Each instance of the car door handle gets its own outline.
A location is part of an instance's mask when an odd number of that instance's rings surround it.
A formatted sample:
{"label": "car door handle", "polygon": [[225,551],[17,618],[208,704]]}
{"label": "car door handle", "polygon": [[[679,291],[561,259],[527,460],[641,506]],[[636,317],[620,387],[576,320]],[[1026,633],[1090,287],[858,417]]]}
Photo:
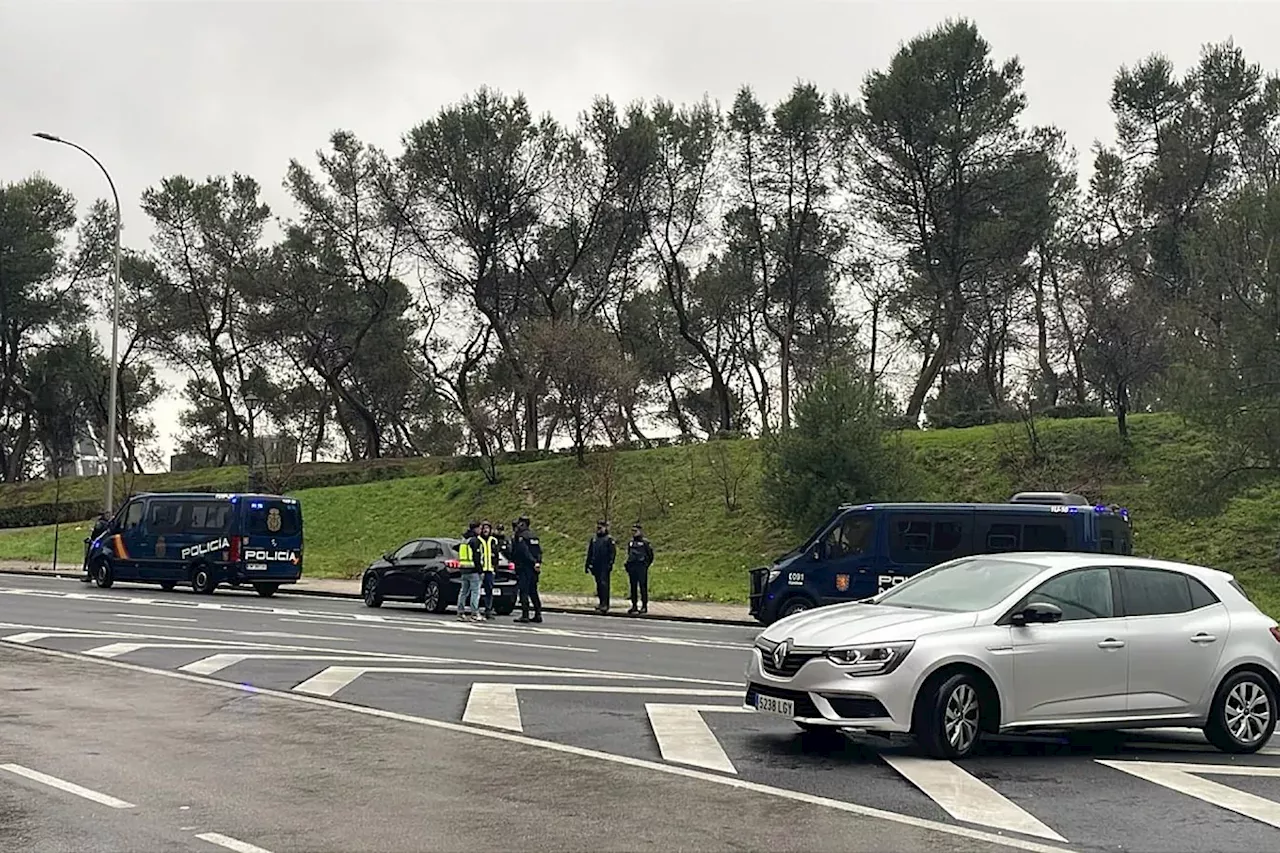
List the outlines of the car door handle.
{"label": "car door handle", "polygon": [[1200,632],[1190,638],[1191,642],[1199,644],[1206,644],[1216,642],[1216,636],[1202,632]]}
{"label": "car door handle", "polygon": [[1117,649],[1122,648],[1126,645],[1124,641],[1111,638],[1102,641],[1097,644],[1100,649]]}

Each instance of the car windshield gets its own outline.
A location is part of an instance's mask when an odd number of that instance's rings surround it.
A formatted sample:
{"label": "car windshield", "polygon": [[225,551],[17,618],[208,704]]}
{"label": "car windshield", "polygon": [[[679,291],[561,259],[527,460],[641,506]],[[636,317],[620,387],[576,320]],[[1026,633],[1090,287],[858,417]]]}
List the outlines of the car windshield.
{"label": "car windshield", "polygon": [[1013,561],[976,557],[952,561],[933,568],[886,592],[876,599],[876,604],[908,608],[917,608],[953,612],[975,612],[994,606],[1044,570],[1043,566]]}

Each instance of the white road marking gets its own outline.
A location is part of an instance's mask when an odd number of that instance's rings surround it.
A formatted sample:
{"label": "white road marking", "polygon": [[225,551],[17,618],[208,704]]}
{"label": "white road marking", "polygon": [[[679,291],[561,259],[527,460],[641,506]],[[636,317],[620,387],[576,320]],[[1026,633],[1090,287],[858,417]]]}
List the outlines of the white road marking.
{"label": "white road marking", "polygon": [[1098,763],[1129,774],[1280,829],[1280,803],[1200,777],[1204,775],[1245,776],[1280,778],[1280,767],[1266,767],[1243,765],[1184,764],[1174,763],[1097,759]]}
{"label": "white road marking", "polygon": [[277,690],[140,665],[123,661],[88,658],[81,654],[37,647],[26,647],[29,652],[53,658],[75,661],[91,660],[98,665],[258,696],[284,700],[380,719],[395,721],[441,731],[447,731],[626,766],[761,794],[784,800],[831,809],[847,814],[884,821],[1035,853],[1074,853],[1071,849],[937,821],[745,780],[737,777],[710,773],[683,766],[630,757],[531,737],[521,734],[346,703],[330,699]]}
{"label": "white road marking", "polygon": [[[519,690],[530,690],[552,692],[593,692],[598,693],[697,696],[724,696],[741,697],[741,691],[707,690],[684,688],[668,688],[566,684],[478,683],[472,684],[463,718],[464,722],[485,725],[517,732],[523,731],[517,696]],[[520,673],[521,677],[538,673]]]}
{"label": "white road marking", "polygon": [[474,641],[478,644],[485,644],[551,650],[590,653],[598,653],[598,650],[588,648],[531,643],[508,641],[478,639]]}
{"label": "white road marking", "polygon": [[[368,667],[332,666],[295,686],[292,691],[318,696],[330,697],[353,682],[362,675],[369,673],[411,674],[422,675],[551,677],[566,678],[596,678],[604,680],[645,680],[645,676],[587,672],[555,671],[515,671],[503,669],[459,669],[404,667]],[[580,689],[576,686],[563,686],[567,689]],[[732,695],[739,695],[740,691],[734,691]],[[490,664],[497,667],[502,664]]]}
{"label": "white road marking", "polygon": [[235,853],[270,853],[270,851],[252,844],[215,832],[196,833],[196,838],[209,843],[220,846]]}
{"label": "white road marking", "polygon": [[45,785],[80,797],[114,809],[131,809],[137,807],[133,804],[128,802],[16,764],[1,764],[0,769]]}
{"label": "white road marking", "polygon": [[661,753],[664,760],[731,774],[738,773],[703,717],[703,712],[752,713],[751,709],[736,706],[654,703],[646,703],[647,714]]}
{"label": "white road marking", "polygon": [[[118,618],[137,620],[142,620],[168,622],[174,622],[195,623],[200,621],[194,618],[157,616],[146,614],[131,614],[120,613],[112,615]],[[113,623],[103,622],[103,624],[121,624],[119,623]]]}
{"label": "white road marking", "polygon": [[223,644],[213,643],[143,643],[119,642],[93,648],[83,652],[87,655],[102,658],[113,658],[148,648],[163,649],[182,649],[223,648]]}
{"label": "white road marking", "polygon": [[[379,657],[364,657],[348,655],[288,655],[266,654],[216,654],[179,667],[180,671],[189,672],[201,675],[212,675],[224,669],[248,660],[288,660],[311,661],[365,661],[396,660]],[[399,660],[410,662],[447,662],[446,660],[411,656],[405,656]]]}
{"label": "white road marking", "polygon": [[895,755],[881,755],[883,760],[953,817],[959,820],[1062,842],[1067,840],[986,784],[950,761]]}

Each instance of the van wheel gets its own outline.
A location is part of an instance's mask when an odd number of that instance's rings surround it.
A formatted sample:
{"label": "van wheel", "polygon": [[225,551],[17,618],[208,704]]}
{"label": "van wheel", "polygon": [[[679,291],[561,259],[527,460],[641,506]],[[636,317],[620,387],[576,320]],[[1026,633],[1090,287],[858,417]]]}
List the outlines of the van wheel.
{"label": "van wheel", "polygon": [[424,593],[424,604],[426,609],[430,612],[440,614],[446,612],[448,606],[446,600],[442,586],[437,578],[432,578],[427,581]]}
{"label": "van wheel", "polygon": [[813,601],[805,596],[796,595],[785,601],[779,611],[779,618],[785,618],[814,608],[815,605]]}
{"label": "van wheel", "polygon": [[105,560],[97,564],[94,574],[94,581],[97,587],[104,589],[112,588],[114,581],[113,573],[110,566]]}
{"label": "van wheel", "polygon": [[912,732],[923,751],[931,757],[943,759],[962,759],[972,754],[978,746],[983,725],[981,688],[971,675],[961,671],[933,684],[926,683],[918,699],[913,721]]}
{"label": "van wheel", "polygon": [[191,584],[194,592],[198,594],[212,595],[217,585],[213,578],[212,571],[206,566],[200,565],[193,568],[191,572]]}
{"label": "van wheel", "polygon": [[275,595],[279,587],[279,583],[257,583],[253,585],[255,590],[260,597],[269,598]]}
{"label": "van wheel", "polygon": [[1277,723],[1277,697],[1268,682],[1258,674],[1247,670],[1234,673],[1223,682],[1216,693],[1204,731],[1207,740],[1220,751],[1233,754],[1246,754],[1255,752],[1269,742]]}
{"label": "van wheel", "polygon": [[364,577],[362,585],[362,597],[366,606],[372,608],[379,608],[383,603],[383,598],[379,589],[378,579],[376,575],[372,573],[368,573]]}
{"label": "van wheel", "polygon": [[162,590],[167,592],[172,591],[175,587],[177,583],[170,581],[166,581],[164,582],[160,582],[159,586]]}

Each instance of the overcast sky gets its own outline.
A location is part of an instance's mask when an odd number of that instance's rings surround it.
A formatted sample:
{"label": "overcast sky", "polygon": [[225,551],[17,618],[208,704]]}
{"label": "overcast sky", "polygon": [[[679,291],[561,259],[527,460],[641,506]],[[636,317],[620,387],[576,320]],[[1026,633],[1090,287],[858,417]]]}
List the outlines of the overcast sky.
{"label": "overcast sky", "polygon": [[[685,102],[707,94],[727,105],[744,82],[770,101],[783,95],[797,79],[814,80],[821,88],[855,92],[867,71],[884,66],[900,43],[954,15],[973,18],[999,58],[1017,54],[1025,66],[1029,122],[1057,124],[1083,154],[1096,139],[1110,140],[1109,89],[1116,70],[1153,52],[1166,53],[1181,70],[1195,61],[1202,43],[1232,38],[1268,70],[1280,68],[1280,2],[1168,2],[1105,0],[1090,2],[920,2],[667,0],[527,0],[444,2],[264,0],[78,0],[0,0],[0,182],[17,181],[38,170],[70,190],[85,204],[107,191],[93,164],[74,151],[30,138],[33,131],[54,132],[90,149],[109,167],[123,198],[126,244],[144,246],[150,234],[137,203],[143,189],[176,172],[196,178],[238,171],[256,176],[276,213],[289,212],[280,183],[291,156],[309,160],[334,128],[350,129],[363,139],[394,151],[402,132],[481,84],[527,94],[534,108],[570,122],[597,92],[621,101],[658,96]],[[172,400],[156,412],[167,454],[177,417]]]}

